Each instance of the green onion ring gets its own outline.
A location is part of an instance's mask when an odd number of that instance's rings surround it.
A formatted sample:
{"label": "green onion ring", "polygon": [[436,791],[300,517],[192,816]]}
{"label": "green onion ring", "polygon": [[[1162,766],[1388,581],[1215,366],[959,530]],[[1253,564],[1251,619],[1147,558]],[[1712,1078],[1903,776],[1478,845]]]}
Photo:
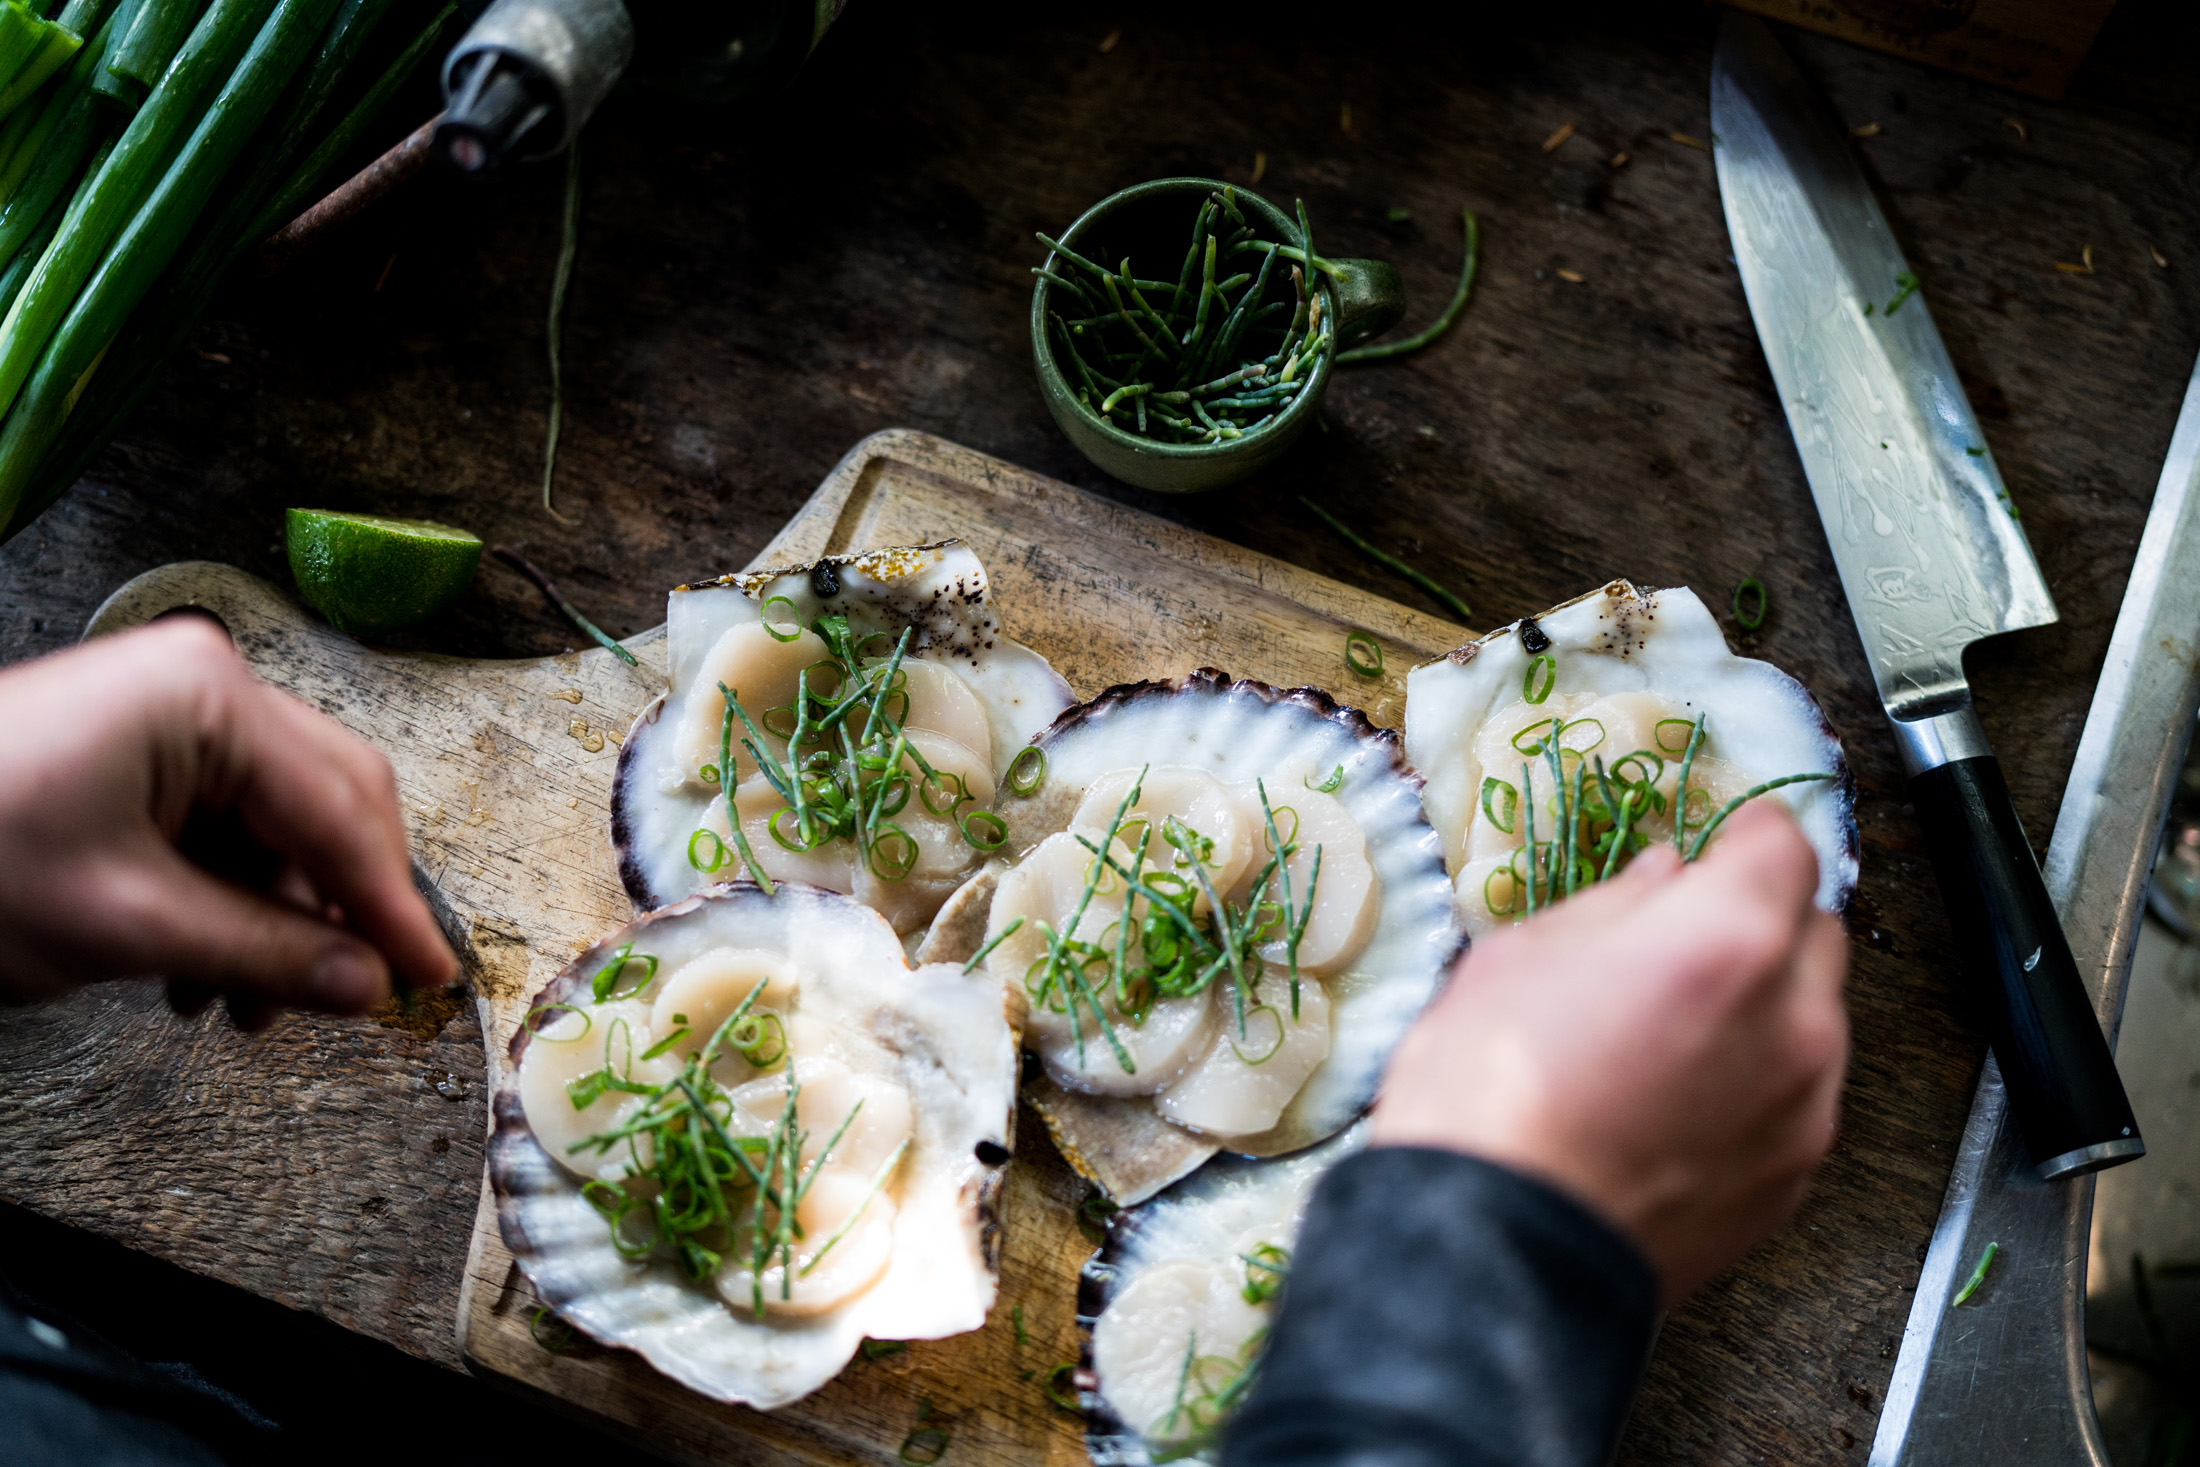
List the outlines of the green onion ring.
{"label": "green onion ring", "polygon": [[[799,621],[799,609],[791,598],[783,595],[776,595],[764,600],[759,609],[760,621],[767,633],[777,641],[783,643],[793,642],[801,636],[803,629]],[[772,610],[775,605],[784,605],[796,618],[791,631],[782,633],[772,621]]]}
{"label": "green onion ring", "polygon": [[[1519,795],[1516,786],[1493,777],[1484,777],[1480,799],[1482,811],[1495,828],[1506,834],[1514,833],[1517,821]],[[1504,813],[1500,815],[1491,802],[1500,790],[1504,794]]]}
{"label": "green onion ring", "polygon": [[[1492,917],[1512,916],[1518,908],[1522,886],[1521,880],[1509,865],[1491,870],[1485,878],[1483,894],[1486,909]],[[1492,882],[1501,875],[1508,880],[1508,890],[1505,903],[1502,907],[1498,905],[1490,890]]]}
{"label": "green onion ring", "polygon": [[1345,641],[1344,660],[1353,673],[1364,678],[1380,678],[1384,671],[1384,660],[1381,645],[1375,637],[1365,632],[1355,631],[1348,634]]}
{"label": "green onion ring", "polygon": [[[905,879],[913,869],[922,852],[911,836],[899,826],[887,821],[881,821],[873,827],[873,838],[864,851],[864,859],[871,872],[882,880],[891,881]],[[897,863],[887,856],[887,869],[881,867],[882,849],[890,839],[898,839],[907,855]]]}
{"label": "green onion ring", "polygon": [[[1563,719],[1549,718],[1539,720],[1523,727],[1512,736],[1510,744],[1515,751],[1532,757],[1544,753],[1546,739],[1555,738],[1555,732],[1563,729]],[[1523,744],[1521,740],[1531,734],[1539,734],[1534,744]],[[1548,734],[1540,733],[1544,730],[1554,730]]]}
{"label": "green onion ring", "polygon": [[1287,1036],[1287,1029],[1281,1013],[1270,1004],[1258,1004],[1246,1010],[1240,1021],[1240,1031],[1244,1030],[1246,1020],[1261,1012],[1268,1012],[1275,1022],[1277,1033],[1273,1043],[1264,1051],[1256,1055],[1250,1055],[1240,1048],[1235,1037],[1229,1040],[1231,1048],[1240,1061],[1248,1065],[1258,1065],[1273,1057],[1281,1048]]}
{"label": "green onion ring", "polygon": [[1082,1404],[1078,1397],[1071,1394],[1060,1384],[1065,1376],[1070,1377],[1070,1384],[1074,1388],[1074,1374],[1078,1368],[1078,1362],[1073,1360],[1060,1363],[1049,1371],[1044,1379],[1043,1390],[1049,1400],[1058,1407],[1073,1414],[1082,1414]]}
{"label": "green onion ring", "polygon": [[[530,1010],[523,1020],[523,1028],[542,1042],[553,1043],[575,1042],[587,1035],[592,1025],[592,1017],[584,1010],[570,1003],[556,1002],[539,1005]],[[543,1033],[544,1023],[537,1023],[537,1016],[560,1010],[579,1014],[583,1021],[581,1030],[568,1039],[554,1039]]]}
{"label": "green onion ring", "polygon": [[[999,816],[989,811],[974,811],[959,820],[958,825],[967,843],[981,851],[990,852],[998,849],[1006,842],[1008,835],[1008,824]],[[980,821],[988,822],[994,829],[989,838],[983,839],[972,832],[971,824]]]}
{"label": "green onion ring", "polygon": [[1319,783],[1312,783],[1310,777],[1302,778],[1302,785],[1313,791],[1328,794],[1333,793],[1343,785],[1345,777],[1344,767],[1340,762],[1324,780]]}
{"label": "green onion ring", "polygon": [[[1693,737],[1696,724],[1694,720],[1674,718],[1660,719],[1653,728],[1653,740],[1662,754],[1680,754],[1684,752],[1689,741]],[[1680,743],[1676,745],[1666,743],[1662,730],[1669,726],[1683,730]]]}
{"label": "green onion ring", "polygon": [[[1742,580],[1733,593],[1731,610],[1734,621],[1745,630],[1754,631],[1761,627],[1769,610],[1769,595],[1763,583],[1754,576]],[[1744,601],[1745,595],[1754,595],[1754,609],[1745,609]]]}
{"label": "green onion ring", "polygon": [[1045,780],[1047,769],[1047,757],[1044,750],[1034,745],[1028,745],[1016,754],[1006,772],[1006,782],[1010,790],[1019,796],[1027,797],[1037,792]]}
{"label": "green onion ring", "polygon": [[[1555,687],[1555,658],[1547,654],[1539,654],[1529,663],[1523,679],[1522,698],[1530,704],[1539,705],[1545,701]],[[1539,686],[1537,680],[1539,672],[1543,677]]]}

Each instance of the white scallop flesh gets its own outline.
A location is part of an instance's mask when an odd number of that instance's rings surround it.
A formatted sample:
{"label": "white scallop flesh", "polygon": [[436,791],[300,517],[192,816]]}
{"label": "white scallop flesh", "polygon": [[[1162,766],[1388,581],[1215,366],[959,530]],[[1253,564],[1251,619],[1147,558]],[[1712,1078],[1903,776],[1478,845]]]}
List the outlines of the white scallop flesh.
{"label": "white scallop flesh", "polygon": [[[1297,948],[1296,962],[1300,973],[1326,978],[1344,970],[1367,945],[1379,913],[1381,892],[1364,831],[1341,799],[1302,785],[1268,791],[1266,809],[1261,802],[1267,781],[1245,782],[1230,787],[1245,820],[1258,835],[1261,864],[1274,852],[1266,831],[1269,818],[1277,822],[1276,834],[1292,851],[1284,863],[1295,910],[1305,901],[1312,882],[1311,912]],[[1265,960],[1284,965],[1290,955],[1287,943],[1279,936],[1259,949]],[[1249,899],[1252,870],[1232,895],[1241,905]]]}
{"label": "white scallop flesh", "polygon": [[[1795,815],[1819,858],[1818,904],[1839,911],[1856,886],[1857,862],[1852,796],[1839,743],[1807,689],[1769,663],[1733,655],[1709,609],[1686,587],[1647,592],[1620,580],[1533,619],[1549,646],[1531,654],[1516,623],[1409,674],[1405,729],[1407,756],[1425,778],[1424,806],[1444,845],[1461,919],[1472,933],[1524,917],[1525,839],[1531,813],[1541,842],[1552,838],[1556,793],[1544,754],[1529,754],[1558,719],[1567,781],[1584,761],[1602,757],[1607,772],[1640,750],[1650,757],[1627,766],[1629,778],[1657,770],[1656,786],[1668,805],[1636,827],[1652,840],[1670,842],[1680,759],[1697,716],[1705,718],[1705,737],[1689,775],[1688,830],[1699,831],[1711,814],[1762,781],[1798,773],[1832,773],[1831,780],[1785,786],[1758,798],[1779,799]],[[1526,701],[1526,681],[1538,655],[1549,657],[1550,690],[1537,704]],[[1583,772],[1584,800],[1597,803],[1593,761]],[[1532,789],[1532,808],[1521,809],[1523,788]]]}
{"label": "white scallop flesh", "polygon": [[[1197,769],[1163,764],[1145,768],[1121,768],[1091,783],[1072,818],[1071,829],[1104,835],[1121,810],[1123,839],[1135,849],[1144,837],[1148,868],[1171,872],[1196,885],[1191,856],[1169,843],[1164,834],[1172,818],[1202,839],[1199,852],[1207,883],[1217,894],[1232,891],[1253,866],[1256,843],[1254,825],[1248,822],[1230,788],[1211,775]],[[1194,899],[1194,914],[1205,915],[1210,906],[1203,893]],[[1126,809],[1122,803],[1135,781],[1139,798]]]}
{"label": "white scallop flesh", "polygon": [[[983,808],[1016,752],[1073,698],[1043,658],[1002,634],[984,567],[966,546],[947,544],[880,551],[826,561],[839,588],[830,598],[817,595],[810,567],[738,576],[673,591],[667,610],[669,689],[635,721],[620,761],[613,816],[623,882],[639,907],[656,907],[744,872],[734,851],[701,841],[696,856],[717,866],[699,871],[688,853],[697,829],[729,837],[724,799],[702,770],[719,762],[725,703],[717,684],[731,686],[775,758],[785,757],[785,739],[765,728],[765,711],[792,705],[801,672],[826,656],[825,642],[807,627],[821,615],[844,615],[869,652],[910,633],[902,722],[925,761],[964,780],[975,802],[962,809]],[[733,747],[744,836],[767,874],[851,893],[880,907],[903,933],[918,931],[984,855],[964,840],[955,822],[930,814],[915,793],[895,820],[919,847],[918,868],[902,881],[877,879],[845,839],[799,855],[759,831],[781,803],[740,745],[749,731],[736,720]],[[760,604],[783,595],[795,605],[773,604],[771,622],[778,631],[805,628],[785,643],[763,625]],[[790,818],[780,819],[781,832],[798,840]]]}
{"label": "white scallop flesh", "polygon": [[[522,1047],[510,1097],[500,1092],[490,1166],[506,1241],[544,1299],[595,1339],[640,1351],[656,1368],[711,1397],[770,1409],[811,1393],[845,1366],[863,1338],[936,1339],[979,1327],[997,1292],[985,1234],[1013,1124],[1017,1060],[1001,992],[989,978],[944,963],[911,969],[889,924],[853,899],[789,883],[770,897],[748,884],[721,887],[638,920],[576,960],[543,999],[574,1004],[598,1024],[618,1020],[637,1057],[658,1040],[658,1023],[695,1029],[756,993],[750,1012],[779,1018],[787,1056],[766,1074],[749,1067],[729,1091],[728,1132],[762,1137],[777,1125],[787,1102],[790,1065],[810,1184],[798,1211],[803,1233],[790,1263],[775,1255],[756,1276],[736,1246],[715,1277],[693,1281],[670,1257],[626,1261],[576,1178],[616,1180],[625,1166],[579,1171],[548,1152],[581,1126],[592,1134],[641,1097],[606,1097],[607,1113],[573,1118],[563,1082],[603,1063],[600,1050],[577,1057],[557,1026],[581,1027],[573,1013],[558,1012]],[[591,1005],[587,980],[625,942],[659,965],[634,996]],[[661,1085],[693,1049],[683,1046],[630,1072]]]}
{"label": "white scallop flesh", "polygon": [[[1079,910],[1096,857],[1077,838],[1084,832],[1068,831],[1052,835],[1001,877],[989,915],[989,939],[1020,918],[1024,925],[1006,936],[987,958],[988,971],[1025,999],[1024,1040],[1060,1085],[1081,1092],[1114,1095],[1148,1095],[1176,1076],[1204,1051],[1213,1023],[1210,992],[1157,1000],[1137,1024],[1124,1017],[1111,986],[1103,981],[1092,994],[1108,1021],[1105,1033],[1089,1004],[1052,989],[1042,999],[1029,989],[1035,966],[1047,954],[1040,923],[1068,936],[1105,944],[1123,910],[1123,882],[1112,872],[1103,873],[1080,917]],[[1128,869],[1131,853],[1119,841],[1111,847],[1116,861]],[[1097,843],[1104,826],[1085,837]]]}
{"label": "white scallop flesh", "polygon": [[1124,1288],[1100,1319],[1093,1333],[1094,1371],[1105,1384],[1105,1399],[1120,1417],[1152,1443],[1179,1443],[1197,1434],[1196,1418],[1179,1406],[1180,1385],[1194,1367],[1212,1361],[1209,1370],[1224,1376],[1255,1358],[1272,1313],[1271,1305],[1248,1303],[1244,1296],[1245,1266],[1232,1257],[1165,1261],[1146,1270]]}
{"label": "white scallop flesh", "polygon": [[[1300,1012],[1272,1058],[1248,1066],[1232,1048],[1236,1012],[1226,976],[1209,984],[1204,1007],[1162,1023],[1164,1001],[1141,1029],[1118,1026],[1125,1045],[1153,1046],[1128,1070],[1087,1032],[1081,1065],[1064,1052],[1062,1015],[1032,1015],[1024,1039],[1060,1090],[1102,1096],[1142,1114],[1118,1121],[1092,1108],[1046,1108],[1048,1122],[1074,1162],[1119,1201],[1136,1201],[1182,1173],[1182,1147],[1139,1129],[1148,1126],[1265,1156],[1306,1148],[1350,1124],[1371,1099],[1391,1048],[1445,974],[1461,940],[1438,844],[1421,815],[1418,783],[1398,759],[1396,740],[1314,690],[1280,690],[1203,670],[1175,680],[1117,688],[1066,714],[1037,742],[1047,759],[1040,789],[1026,797],[1003,790],[995,805],[1015,830],[1067,829],[1097,839],[1136,780],[1140,801],[1124,815],[1131,840],[1148,835],[1147,861],[1179,856],[1159,835],[1171,815],[1212,844],[1205,872],[1215,893],[1242,907],[1272,851],[1258,793],[1264,788],[1286,844],[1296,823],[1298,848],[1285,865],[1302,900],[1317,844],[1324,864],[1299,956]],[[1005,984],[1019,985],[1045,948],[1030,937],[1031,918],[1051,910],[1021,887],[1016,873],[1049,847],[1044,843],[999,879],[987,936],[1023,915],[1028,923],[988,959]],[[1285,944],[1275,936],[1260,949],[1269,976],[1258,980],[1256,1004],[1281,989],[1289,1016]],[[1249,1028],[1239,1051],[1257,1058],[1280,1037]],[[1164,1151],[1177,1160],[1145,1167],[1134,1158]],[[1335,780],[1333,794],[1311,788]]]}
{"label": "white scallop flesh", "polygon": [[1295,1008],[1287,973],[1270,968],[1246,998],[1242,1030],[1227,979],[1218,981],[1215,990],[1216,1031],[1204,1054],[1185,1073],[1160,1091],[1154,1105],[1159,1114],[1178,1125],[1229,1142],[1271,1131],[1309,1076],[1327,1059],[1331,1048],[1330,997],[1321,980],[1301,976]]}
{"label": "white scallop flesh", "polygon": [[1105,1460],[1125,1462],[1149,1460],[1141,1446],[1180,1446],[1195,1432],[1176,1404],[1186,1356],[1238,1362],[1255,1364],[1275,1307],[1274,1294],[1259,1304],[1246,1301],[1243,1290],[1254,1273],[1245,1263],[1265,1247],[1293,1252],[1312,1189],[1331,1165],[1364,1146],[1365,1125],[1357,1125],[1318,1146],[1285,1157],[1257,1160],[1221,1156],[1154,1198],[1119,1215],[1103,1248],[1085,1268],[1086,1279],[1097,1284],[1103,1307],[1091,1323],[1093,1364],[1101,1400],[1134,1439],[1103,1443],[1114,1450]]}
{"label": "white scallop flesh", "polygon": [[584,1107],[576,1108],[568,1086],[608,1067],[620,1078],[653,1086],[668,1082],[679,1070],[679,1061],[662,1055],[651,1061],[640,1058],[655,1044],[648,1005],[630,998],[591,1005],[585,1001],[540,1023],[519,1073],[520,1093],[532,1127],[543,1148],[565,1168],[579,1178],[613,1180],[626,1175],[632,1154],[624,1141],[606,1149],[583,1144],[590,1138],[617,1129],[644,1102],[641,1094],[608,1089]]}

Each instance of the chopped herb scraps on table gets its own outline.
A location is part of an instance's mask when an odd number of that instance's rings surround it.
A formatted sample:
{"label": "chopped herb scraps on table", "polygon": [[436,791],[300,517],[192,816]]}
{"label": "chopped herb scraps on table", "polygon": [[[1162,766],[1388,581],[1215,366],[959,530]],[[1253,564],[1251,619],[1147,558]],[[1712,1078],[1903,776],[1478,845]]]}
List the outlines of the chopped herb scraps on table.
{"label": "chopped herb scraps on table", "polygon": [[1963,1305],[1979,1290],[1985,1281],[1990,1267],[1998,1253],[1998,1242],[1990,1241],[1982,1252],[1974,1269],[1966,1282],[1952,1300],[1951,1307]]}

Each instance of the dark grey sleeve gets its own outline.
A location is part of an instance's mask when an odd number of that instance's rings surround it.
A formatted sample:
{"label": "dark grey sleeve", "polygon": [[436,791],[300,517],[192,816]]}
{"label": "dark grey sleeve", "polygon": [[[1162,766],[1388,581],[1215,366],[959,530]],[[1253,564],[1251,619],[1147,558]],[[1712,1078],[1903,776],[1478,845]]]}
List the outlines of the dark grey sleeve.
{"label": "dark grey sleeve", "polygon": [[1257,1382],[1231,1428],[1222,1459],[1226,1467],[1597,1467],[1609,1461],[1651,1339],[1657,1300],[1653,1272],[1633,1244],[1568,1197],[1517,1172],[1460,1154],[1417,1148],[1379,1148],[1348,1158],[1324,1177],[1309,1207]]}

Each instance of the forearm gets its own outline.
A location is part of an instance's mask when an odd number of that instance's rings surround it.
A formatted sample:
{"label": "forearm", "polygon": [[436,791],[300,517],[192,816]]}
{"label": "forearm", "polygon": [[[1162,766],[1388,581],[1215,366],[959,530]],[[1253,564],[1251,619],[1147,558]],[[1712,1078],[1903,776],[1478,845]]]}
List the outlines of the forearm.
{"label": "forearm", "polygon": [[1308,1210],[1280,1311],[1253,1394],[1236,1419],[1223,1457],[1227,1467],[1601,1467],[1609,1458],[1647,1350],[1656,1310],[1657,1285],[1638,1249],[1571,1199],[1505,1168],[1449,1152],[1393,1146],[1353,1156],[1326,1176]]}

